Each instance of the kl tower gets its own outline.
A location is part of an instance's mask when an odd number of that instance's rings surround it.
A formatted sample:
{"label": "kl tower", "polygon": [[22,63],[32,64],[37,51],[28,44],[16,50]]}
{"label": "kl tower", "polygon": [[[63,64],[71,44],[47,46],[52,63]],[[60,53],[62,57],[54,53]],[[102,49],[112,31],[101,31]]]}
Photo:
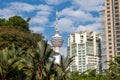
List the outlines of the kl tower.
{"label": "kl tower", "polygon": [[55,33],[53,37],[52,35],[51,42],[51,43],[56,53],[54,56],[55,58],[55,63],[58,63],[59,65],[60,61],[60,49],[62,45],[64,40],[63,41],[62,35],[61,37],[58,29],[58,12],[56,10],[56,24]]}

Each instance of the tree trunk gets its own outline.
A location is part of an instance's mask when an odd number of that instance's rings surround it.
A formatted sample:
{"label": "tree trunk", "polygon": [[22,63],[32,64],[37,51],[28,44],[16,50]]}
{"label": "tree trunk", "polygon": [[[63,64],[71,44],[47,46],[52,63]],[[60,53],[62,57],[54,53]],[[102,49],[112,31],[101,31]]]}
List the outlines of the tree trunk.
{"label": "tree trunk", "polygon": [[42,69],[42,65],[40,65],[40,71],[39,75],[41,79],[43,78]]}

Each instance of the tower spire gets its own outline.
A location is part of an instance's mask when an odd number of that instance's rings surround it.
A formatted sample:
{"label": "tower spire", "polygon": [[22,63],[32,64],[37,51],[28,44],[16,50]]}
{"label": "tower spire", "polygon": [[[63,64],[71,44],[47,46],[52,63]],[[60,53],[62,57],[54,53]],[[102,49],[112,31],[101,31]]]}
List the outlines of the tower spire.
{"label": "tower spire", "polygon": [[58,30],[58,11],[56,9],[56,30]]}

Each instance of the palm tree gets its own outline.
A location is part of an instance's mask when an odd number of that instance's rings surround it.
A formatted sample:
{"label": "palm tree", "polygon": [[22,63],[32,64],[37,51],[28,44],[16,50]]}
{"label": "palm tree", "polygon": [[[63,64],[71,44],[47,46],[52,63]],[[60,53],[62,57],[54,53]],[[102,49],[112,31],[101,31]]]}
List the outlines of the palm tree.
{"label": "palm tree", "polygon": [[51,78],[59,80],[65,80],[67,76],[68,71],[69,73],[69,68],[68,68],[70,64],[73,60],[73,57],[68,59],[69,58],[63,58],[65,57],[61,56],[61,60],[60,64],[56,64],[54,63],[55,59],[53,56],[55,53],[55,52],[51,47],[51,46],[47,44],[47,41],[41,40],[42,41],[38,42],[38,45],[35,50],[34,48],[28,50],[27,52],[25,51],[21,48],[17,47],[17,50],[14,44],[12,47],[13,48],[6,48],[0,51],[0,79],[3,80],[50,80]]}
{"label": "palm tree", "polygon": [[65,58],[62,56],[61,55],[60,63],[57,68],[58,75],[58,79],[61,80],[66,80],[67,76],[67,73],[71,72],[69,71],[69,67],[71,63],[74,59],[73,60],[74,56],[70,58]]}
{"label": "palm tree", "polygon": [[21,80],[21,75],[23,80],[24,77],[25,79],[26,74],[24,73],[24,69],[28,67],[26,67],[26,62],[24,58],[21,57],[21,56],[23,52],[21,48],[20,48],[17,50],[16,51],[14,44],[12,48],[12,49],[5,48],[4,50],[0,51],[0,79],[3,80],[7,80],[12,79],[16,80],[14,79]]}
{"label": "palm tree", "polygon": [[[39,79],[47,79],[46,76],[47,75],[49,74],[45,72],[47,72],[47,68],[49,70],[46,66],[52,67],[54,61],[52,61],[53,57],[54,52],[55,53],[51,47],[51,46],[47,44],[47,41],[41,40],[42,41],[38,42],[38,44],[37,48],[32,51],[33,52],[29,51],[31,52],[29,53],[33,60],[33,64],[34,68],[33,71],[33,75],[31,75],[35,78],[34,79],[36,78],[36,75],[38,80]],[[37,77],[38,74],[39,72],[39,77],[38,75]]]}
{"label": "palm tree", "polygon": [[113,57],[115,58],[109,61],[109,67],[106,71],[105,69],[106,74],[108,77],[108,79],[115,80],[117,78],[119,78],[120,74],[120,56],[115,56],[117,57]]}

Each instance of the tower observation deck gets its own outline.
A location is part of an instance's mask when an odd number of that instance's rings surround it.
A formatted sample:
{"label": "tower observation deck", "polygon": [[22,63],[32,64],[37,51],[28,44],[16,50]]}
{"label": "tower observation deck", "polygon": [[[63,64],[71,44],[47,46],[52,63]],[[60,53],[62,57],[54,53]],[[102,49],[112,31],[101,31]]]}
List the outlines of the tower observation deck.
{"label": "tower observation deck", "polygon": [[63,43],[63,39],[60,35],[58,29],[56,29],[54,37],[53,35],[51,41],[53,48],[54,46],[54,50],[59,53],[60,51],[60,47],[61,47]]}

